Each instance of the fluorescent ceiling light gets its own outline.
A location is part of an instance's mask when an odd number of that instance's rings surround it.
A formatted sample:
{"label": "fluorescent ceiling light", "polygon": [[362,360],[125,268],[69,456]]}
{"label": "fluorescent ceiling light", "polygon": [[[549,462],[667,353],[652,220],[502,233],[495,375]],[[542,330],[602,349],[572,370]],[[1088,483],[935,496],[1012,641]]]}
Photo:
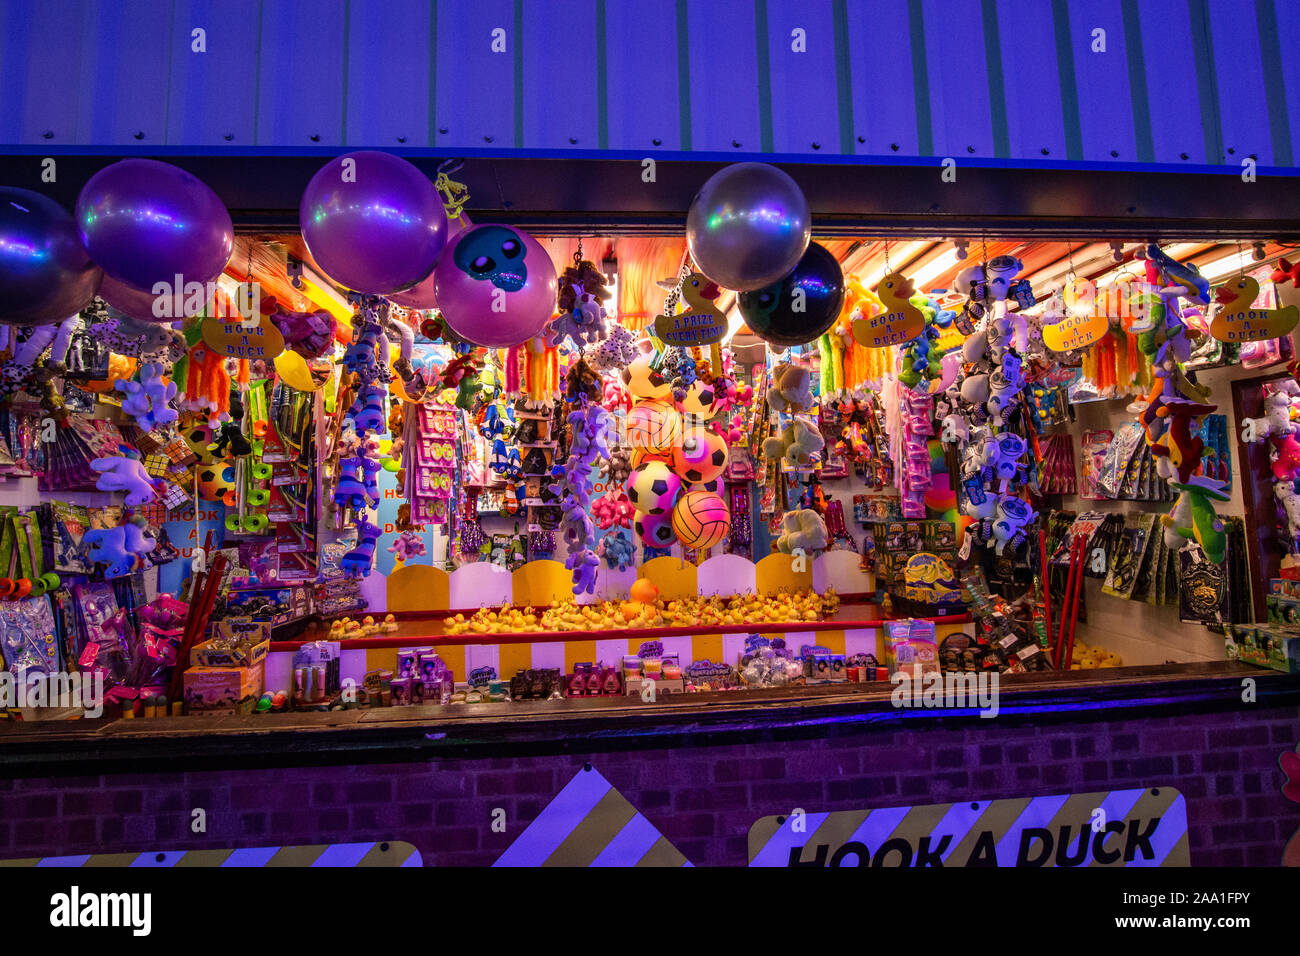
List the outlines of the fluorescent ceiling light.
{"label": "fluorescent ceiling light", "polygon": [[915,287],[920,291],[920,287],[946,271],[958,262],[957,249],[953,248],[944,253],[920,268],[911,278]]}
{"label": "fluorescent ceiling light", "polygon": [[1208,280],[1213,280],[1241,270],[1250,271],[1262,264],[1255,261],[1251,250],[1246,250],[1240,253],[1235,253],[1207,264],[1200,269],[1202,277]]}

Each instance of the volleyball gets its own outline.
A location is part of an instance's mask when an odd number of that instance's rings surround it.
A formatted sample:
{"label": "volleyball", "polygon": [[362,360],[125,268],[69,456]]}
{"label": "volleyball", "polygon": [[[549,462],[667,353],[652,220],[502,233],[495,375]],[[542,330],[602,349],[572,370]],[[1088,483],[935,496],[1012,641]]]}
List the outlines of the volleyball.
{"label": "volleyball", "polygon": [[672,448],[672,469],[685,481],[692,484],[710,481],[719,477],[725,468],[728,458],[727,444],[722,437],[703,425],[693,425],[686,429],[680,443]]}
{"label": "volleyball", "polygon": [[672,510],[674,502],[681,488],[681,479],[671,471],[666,463],[652,460],[634,471],[628,483],[628,497],[638,512],[655,516],[666,515]]}
{"label": "volleyball", "polygon": [[730,529],[730,514],[722,497],[709,492],[699,491],[686,493],[679,500],[672,513],[671,522],[673,532],[684,547],[695,550],[701,550],[713,547],[726,539]]}
{"label": "volleyball", "polygon": [[637,512],[634,519],[633,526],[638,537],[647,546],[658,549],[667,549],[673,543],[675,536],[672,520],[668,514],[649,514]]}
{"label": "volleyball", "polygon": [[682,440],[682,422],[680,414],[670,402],[658,400],[649,400],[635,404],[627,416],[627,428],[628,444],[634,449],[642,448],[655,453],[662,453],[671,449]]}
{"label": "volleyball", "polygon": [[633,448],[630,455],[630,465],[633,470],[637,469],[648,462],[657,461],[671,463],[671,451],[655,452],[645,448]]}

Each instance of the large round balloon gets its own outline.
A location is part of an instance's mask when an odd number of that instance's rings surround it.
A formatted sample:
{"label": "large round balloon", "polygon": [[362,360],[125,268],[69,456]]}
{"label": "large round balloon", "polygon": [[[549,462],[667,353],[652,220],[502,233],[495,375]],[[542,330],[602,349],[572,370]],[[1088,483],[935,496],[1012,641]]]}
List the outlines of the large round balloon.
{"label": "large round balloon", "polygon": [[[431,271],[427,277],[414,286],[402,292],[394,293],[386,297],[393,303],[407,309],[425,310],[437,308],[437,301],[435,291],[435,272]],[[450,242],[455,236],[469,228],[468,214],[462,213],[458,218],[448,220],[447,242]]]}
{"label": "large round balloon", "polygon": [[444,321],[457,336],[471,344],[491,348],[504,348],[524,342],[537,336],[556,311],[557,277],[552,260],[540,243],[525,232],[505,225],[487,224],[472,227],[454,238],[435,268],[435,294]]}
{"label": "large round balloon", "polygon": [[82,245],[71,215],[54,201],[38,193],[18,188],[2,187],[0,191],[0,323],[31,326],[57,323],[76,314],[92,299],[102,278],[102,272],[91,260]]}
{"label": "large round balloon", "polygon": [[[110,305],[127,316],[143,321],[166,324],[199,314],[208,302],[206,289],[201,301],[174,290],[157,296],[151,292],[138,290],[105,274],[97,294]],[[155,314],[155,305],[160,314]]]}
{"label": "large round balloon", "polygon": [[441,198],[428,177],[405,159],[378,151],[358,151],[332,159],[313,176],[300,202],[300,229],[315,262],[333,280],[351,290],[366,294],[387,295],[411,288],[429,276],[447,240],[447,218]]}
{"label": "large round balloon", "polygon": [[759,163],[740,163],[725,167],[708,180],[693,199],[687,216],[687,244],[697,269],[719,286],[738,291],[749,291],[763,288],[783,278],[795,268],[808,246],[811,232],[810,210],[801,189],[788,174],[770,165]]}
{"label": "large round balloon", "polygon": [[828,250],[816,243],[810,243],[807,250],[791,273],[778,282],[758,290],[741,293],[738,298],[738,308],[750,330],[764,341],[783,348],[813,342],[835,324],[844,300],[845,288],[842,270],[837,260]]}
{"label": "large round balloon", "polygon": [[75,210],[77,227],[90,257],[110,276],[136,289],[151,292],[158,282],[173,285],[180,274],[183,283],[206,283],[219,277],[233,250],[233,221],[218,196],[197,177],[171,164],[147,159],[125,159],[104,168],[91,177],[79,194]]}

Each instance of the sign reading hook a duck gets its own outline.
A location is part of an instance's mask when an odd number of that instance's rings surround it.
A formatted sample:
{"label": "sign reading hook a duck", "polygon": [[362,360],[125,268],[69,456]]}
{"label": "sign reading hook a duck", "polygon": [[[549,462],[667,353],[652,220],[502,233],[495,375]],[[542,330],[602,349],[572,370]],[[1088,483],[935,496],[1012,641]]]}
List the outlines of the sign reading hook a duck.
{"label": "sign reading hook a duck", "polygon": [[1216,340],[1232,343],[1253,342],[1277,338],[1289,334],[1300,320],[1300,310],[1294,304],[1280,309],[1252,308],[1259,293],[1259,282],[1251,276],[1244,275],[1216,289],[1214,301],[1220,307],[1210,322],[1210,333]]}
{"label": "sign reading hook a duck", "polygon": [[709,345],[719,342],[726,334],[729,323],[724,312],[716,306],[715,301],[720,293],[719,287],[699,273],[692,273],[683,280],[681,295],[687,306],[683,311],[675,315],[659,315],[655,322],[655,333],[666,345],[688,347]]}
{"label": "sign reading hook a duck", "polygon": [[857,342],[867,348],[883,348],[907,342],[919,336],[924,328],[924,313],[909,301],[914,292],[912,281],[898,273],[891,273],[883,278],[875,291],[886,311],[871,318],[861,317],[854,320],[851,326],[852,335]]}

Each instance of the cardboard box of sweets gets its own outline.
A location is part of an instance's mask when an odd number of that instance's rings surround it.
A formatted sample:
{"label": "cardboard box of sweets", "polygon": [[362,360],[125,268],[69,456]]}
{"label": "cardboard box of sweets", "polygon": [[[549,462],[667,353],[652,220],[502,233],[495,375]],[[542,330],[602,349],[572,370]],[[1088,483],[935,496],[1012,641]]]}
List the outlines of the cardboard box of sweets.
{"label": "cardboard box of sweets", "polygon": [[1228,625],[1226,641],[1227,658],[1231,660],[1238,660],[1292,674],[1300,673],[1300,632],[1252,625]]}
{"label": "cardboard box of sweets", "polygon": [[245,714],[251,713],[256,702],[263,692],[264,678],[264,661],[249,667],[222,667],[202,666],[189,668],[183,675],[183,693],[187,714],[212,713]]}

